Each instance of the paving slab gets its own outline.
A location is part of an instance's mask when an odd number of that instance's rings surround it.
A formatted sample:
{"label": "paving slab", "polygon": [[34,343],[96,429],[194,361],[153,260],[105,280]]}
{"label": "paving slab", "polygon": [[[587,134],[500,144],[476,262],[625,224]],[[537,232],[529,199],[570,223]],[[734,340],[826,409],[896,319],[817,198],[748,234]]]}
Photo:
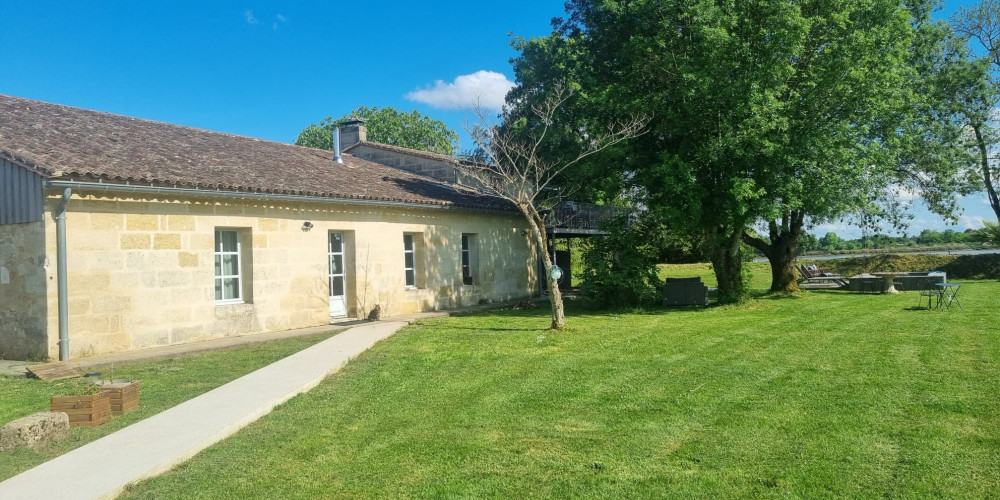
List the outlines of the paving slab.
{"label": "paving slab", "polygon": [[41,362],[8,360],[0,360],[0,377],[15,378],[25,378],[27,371],[27,367],[32,365],[41,364]]}
{"label": "paving slab", "polygon": [[[100,499],[116,497],[128,484],[163,473],[211,445],[229,436],[268,413],[276,406],[317,385],[326,377],[342,368],[347,362],[378,342],[392,335],[407,323],[403,321],[381,321],[353,327],[331,338],[154,416],[83,446],[0,483],[0,498],[7,500],[48,498],[59,499]],[[95,464],[99,464],[101,473],[95,474]]]}

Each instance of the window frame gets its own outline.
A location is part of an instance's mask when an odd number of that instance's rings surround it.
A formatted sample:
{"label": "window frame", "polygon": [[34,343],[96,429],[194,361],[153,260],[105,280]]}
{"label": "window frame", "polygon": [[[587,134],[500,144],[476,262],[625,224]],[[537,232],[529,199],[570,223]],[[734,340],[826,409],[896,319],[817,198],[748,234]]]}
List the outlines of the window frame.
{"label": "window frame", "polygon": [[461,238],[461,274],[463,286],[475,286],[475,277],[473,261],[473,246],[475,243],[475,233],[462,233]]}
{"label": "window frame", "polygon": [[[404,289],[417,289],[417,274],[416,245],[415,238],[413,233],[403,233],[403,247]],[[407,267],[407,255],[409,255],[413,267]],[[408,281],[412,277],[412,283]]]}
{"label": "window frame", "polygon": [[[244,281],[243,277],[242,240],[239,229],[231,229],[224,228],[215,230],[214,261],[218,266],[213,282],[216,293],[215,305],[245,304],[245,294],[243,289]],[[236,275],[231,275],[224,274],[224,264],[226,256],[236,256]],[[235,250],[226,251],[223,247],[222,233],[232,233],[235,237],[236,246]],[[236,294],[234,298],[225,298],[225,281],[235,279],[236,283],[233,289]]]}

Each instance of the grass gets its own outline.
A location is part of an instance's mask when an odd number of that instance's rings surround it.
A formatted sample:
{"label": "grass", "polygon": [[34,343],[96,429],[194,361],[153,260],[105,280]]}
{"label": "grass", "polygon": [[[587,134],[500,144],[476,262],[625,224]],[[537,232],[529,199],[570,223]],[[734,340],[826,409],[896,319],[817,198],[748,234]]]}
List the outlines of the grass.
{"label": "grass", "polygon": [[[251,346],[198,354],[187,357],[119,366],[114,369],[114,377],[141,381],[141,407],[137,410],[111,419],[109,423],[96,427],[80,427],[72,429],[68,437],[39,450],[22,449],[0,455],[0,482],[55,457],[169,408],[290,355],[329,337],[329,333],[268,342]],[[16,378],[0,378],[0,424],[40,411],[48,411],[50,396],[72,394],[82,389],[83,382],[79,379],[48,382],[34,379]],[[100,464],[95,464],[96,471]]]}
{"label": "grass", "polygon": [[[798,497],[983,498],[1000,496],[1000,309],[996,305],[1000,283],[971,280],[960,291],[965,310],[929,311],[917,308],[918,295],[863,295],[824,291],[756,300],[741,306],[669,309],[600,314],[570,302],[567,332],[547,332],[547,310],[499,311],[484,315],[428,320],[407,328],[362,356],[312,391],[296,397],[256,423],[164,475],[129,488],[127,498],[230,498],[575,497],[618,498],[673,497]],[[706,269],[670,269],[668,273],[702,273]]]}

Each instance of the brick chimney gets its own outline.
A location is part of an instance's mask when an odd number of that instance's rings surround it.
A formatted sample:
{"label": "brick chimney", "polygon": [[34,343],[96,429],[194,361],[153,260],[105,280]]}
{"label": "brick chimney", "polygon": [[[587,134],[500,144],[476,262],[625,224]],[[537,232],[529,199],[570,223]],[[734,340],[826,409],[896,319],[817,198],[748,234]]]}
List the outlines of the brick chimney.
{"label": "brick chimney", "polygon": [[345,150],[354,145],[360,142],[366,141],[366,128],[363,119],[351,119],[339,123],[340,133],[340,138],[341,150]]}

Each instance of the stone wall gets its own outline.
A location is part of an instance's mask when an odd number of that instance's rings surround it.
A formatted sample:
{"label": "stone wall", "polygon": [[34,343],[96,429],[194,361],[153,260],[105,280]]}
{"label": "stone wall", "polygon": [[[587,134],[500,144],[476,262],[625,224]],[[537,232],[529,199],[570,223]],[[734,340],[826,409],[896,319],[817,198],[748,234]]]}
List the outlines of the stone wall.
{"label": "stone wall", "polygon": [[[535,289],[534,254],[531,239],[521,234],[525,222],[517,216],[476,215],[456,211],[234,200],[140,198],[124,199],[87,195],[76,189],[67,209],[70,358],[227,337],[329,324],[328,236],[331,231],[344,232],[346,245],[347,295],[350,317],[364,316],[376,303],[381,306],[383,317],[529,296]],[[216,228],[239,230],[243,247],[245,304],[216,304],[214,293],[214,240]],[[479,249],[478,277],[473,285],[461,284],[461,234],[475,234]],[[413,233],[418,241],[418,289],[404,288],[403,233]],[[58,332],[57,299],[54,285],[48,293],[48,332]],[[55,226],[48,222],[44,244],[50,261],[55,262]],[[57,333],[50,335],[48,356],[58,357]],[[54,264],[47,269],[49,282],[56,282]],[[46,210],[51,213],[57,199],[48,198]]]}
{"label": "stone wall", "polygon": [[[50,287],[52,295],[56,294],[55,281],[47,288],[45,267],[55,268],[55,253],[47,262],[45,250],[45,221],[0,225],[0,359],[41,359],[46,357],[49,340],[46,334],[46,291]],[[54,340],[58,341],[58,328],[53,331]]]}
{"label": "stone wall", "polygon": [[444,161],[412,154],[387,150],[365,144],[359,144],[350,150],[351,155],[371,161],[436,179],[442,181],[455,184],[461,180],[458,173],[451,163]]}

